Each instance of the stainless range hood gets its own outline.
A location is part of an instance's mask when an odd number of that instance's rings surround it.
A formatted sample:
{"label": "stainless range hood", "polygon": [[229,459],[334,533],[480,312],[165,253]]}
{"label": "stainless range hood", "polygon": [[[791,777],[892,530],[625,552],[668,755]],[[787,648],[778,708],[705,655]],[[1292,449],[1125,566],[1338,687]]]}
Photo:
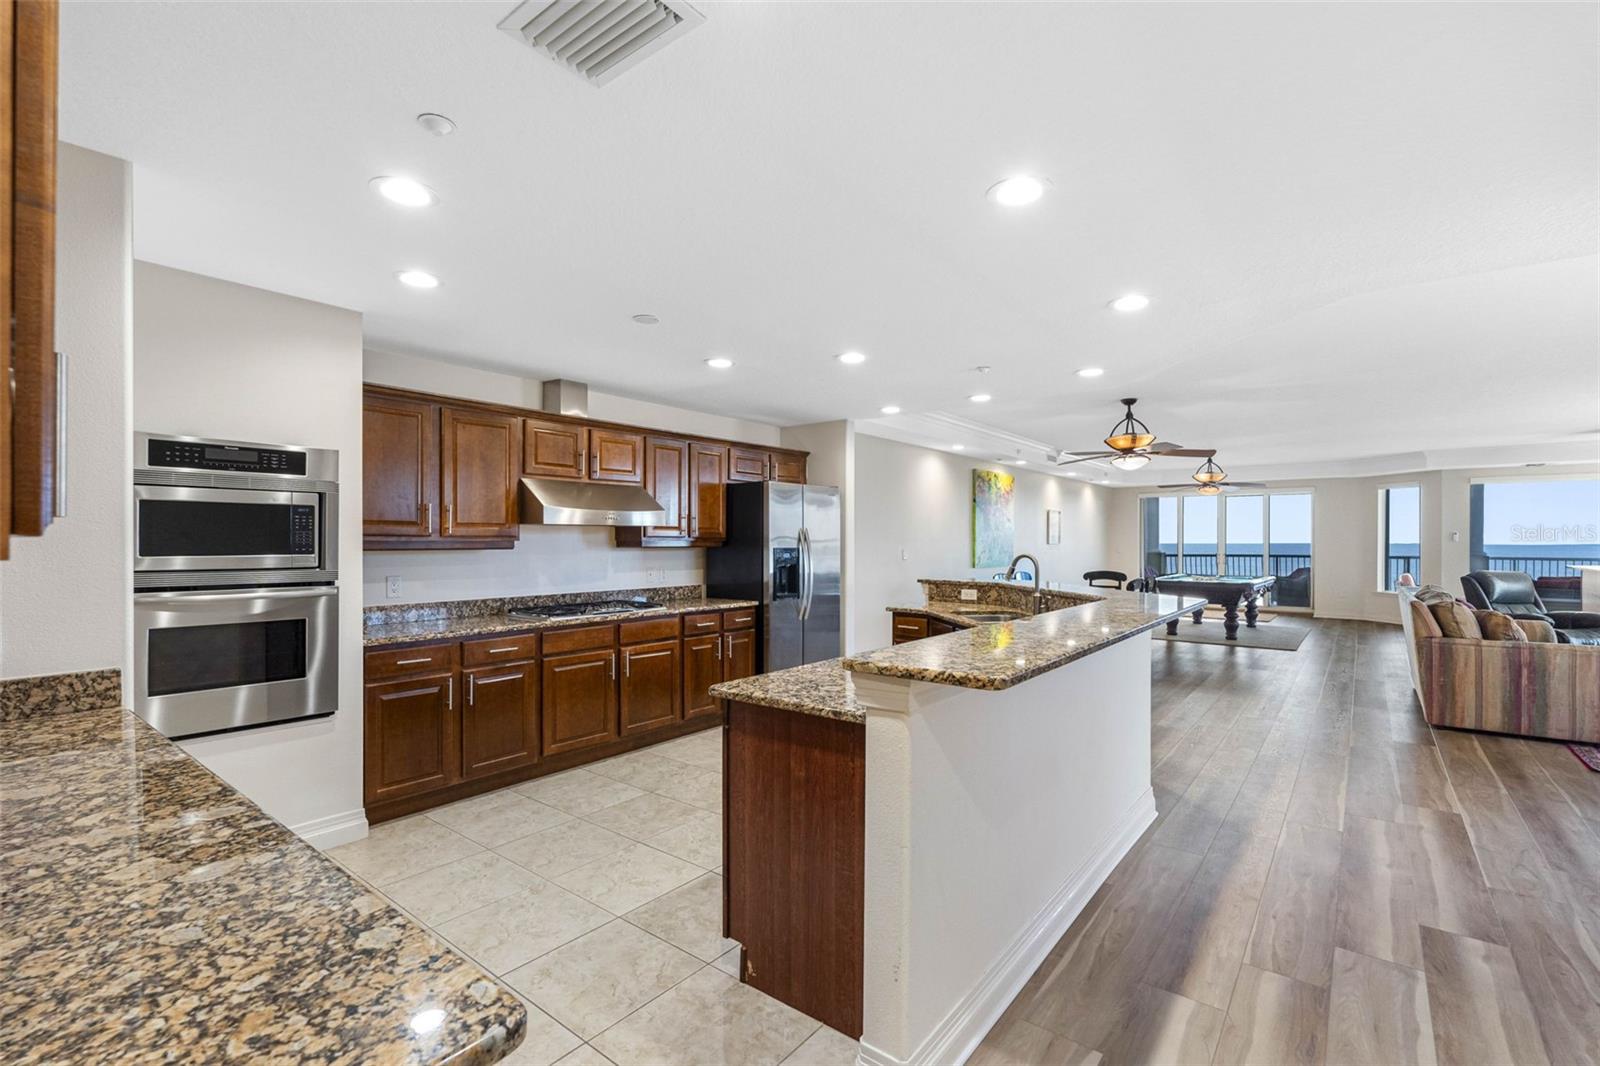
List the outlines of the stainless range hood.
{"label": "stainless range hood", "polygon": [[639,486],[543,478],[523,477],[520,482],[520,517],[523,524],[621,526],[654,526],[666,523],[667,514],[652,496]]}

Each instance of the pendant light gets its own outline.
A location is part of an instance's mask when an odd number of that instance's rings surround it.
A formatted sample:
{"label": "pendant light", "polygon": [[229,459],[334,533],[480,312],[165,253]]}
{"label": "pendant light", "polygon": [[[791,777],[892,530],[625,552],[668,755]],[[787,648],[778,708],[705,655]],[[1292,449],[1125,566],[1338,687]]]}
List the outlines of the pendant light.
{"label": "pendant light", "polygon": [[1220,484],[1210,483],[1199,485],[1197,492],[1203,496],[1212,496],[1219,495],[1222,490]]}
{"label": "pendant light", "polygon": [[1120,400],[1126,406],[1125,416],[1113,429],[1104,442],[1107,447],[1114,451],[1127,452],[1145,448],[1154,442],[1155,437],[1144,423],[1133,416],[1132,405],[1138,401],[1132,397]]}
{"label": "pendant light", "polygon": [[1220,482],[1225,479],[1226,474],[1211,458],[1207,458],[1192,476],[1193,480],[1203,485],[1207,485]]}

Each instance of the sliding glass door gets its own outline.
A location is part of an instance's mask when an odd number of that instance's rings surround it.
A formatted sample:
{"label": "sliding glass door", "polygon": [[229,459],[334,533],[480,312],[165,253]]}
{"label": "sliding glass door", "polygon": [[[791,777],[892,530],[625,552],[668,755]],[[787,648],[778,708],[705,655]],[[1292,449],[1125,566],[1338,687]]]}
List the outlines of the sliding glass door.
{"label": "sliding glass door", "polygon": [[1146,571],[1154,575],[1182,573],[1199,576],[1225,575],[1243,577],[1270,575],[1278,579],[1268,601],[1279,607],[1308,608],[1312,606],[1313,504],[1310,491],[1210,497],[1191,494],[1176,496],[1150,496],[1141,498],[1141,553]]}

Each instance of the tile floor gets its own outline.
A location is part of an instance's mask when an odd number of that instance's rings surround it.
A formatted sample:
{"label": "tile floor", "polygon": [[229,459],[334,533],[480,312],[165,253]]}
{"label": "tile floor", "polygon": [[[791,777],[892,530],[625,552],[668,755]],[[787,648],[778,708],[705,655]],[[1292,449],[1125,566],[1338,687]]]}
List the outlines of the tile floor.
{"label": "tile floor", "polygon": [[736,945],[721,937],[721,733],[713,729],[378,826],[362,841],[332,849],[329,854],[460,951],[501,977],[529,1006],[525,1043],[504,1061],[511,1066],[783,1064],[790,1066],[848,1066],[856,1061],[857,1043],[738,981]]}

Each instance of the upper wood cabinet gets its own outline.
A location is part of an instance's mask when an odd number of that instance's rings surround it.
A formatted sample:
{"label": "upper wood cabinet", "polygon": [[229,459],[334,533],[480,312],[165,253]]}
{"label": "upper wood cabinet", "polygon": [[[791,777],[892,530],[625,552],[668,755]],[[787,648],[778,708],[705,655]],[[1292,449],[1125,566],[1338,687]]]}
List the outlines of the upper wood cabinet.
{"label": "upper wood cabinet", "polygon": [[690,524],[690,445],[685,441],[666,437],[647,436],[644,440],[644,487],[655,499],[665,512],[666,518],[660,525],[649,527],[617,527],[614,538],[618,546],[682,546],[688,544]]}
{"label": "upper wood cabinet", "polygon": [[439,406],[430,403],[368,396],[363,410],[363,533],[367,536],[400,537],[432,537],[439,508]]}
{"label": "upper wood cabinet", "polygon": [[719,543],[726,538],[726,505],[725,484],[728,479],[729,447],[696,442],[691,446],[690,463],[690,536],[698,543]]}
{"label": "upper wood cabinet", "polygon": [[795,453],[773,452],[771,456],[771,479],[779,482],[804,483],[806,478],[806,457]]}
{"label": "upper wood cabinet", "polygon": [[582,479],[585,475],[588,432],[583,425],[526,418],[523,421],[523,472],[530,476],[575,479]]}
{"label": "upper wood cabinet", "polygon": [[58,512],[62,427],[57,425],[59,361],[54,348],[57,49],[57,5],[55,0],[0,1],[0,115],[5,127],[0,143],[0,186],[8,206],[8,225],[0,229],[0,321],[9,327],[0,331],[0,559],[7,558],[9,535],[41,536]]}
{"label": "upper wood cabinet", "polygon": [[476,410],[445,407],[441,409],[441,536],[448,538],[516,538],[519,529],[517,491],[521,449],[520,420],[510,416]]}
{"label": "upper wood cabinet", "polygon": [[729,448],[730,459],[727,480],[731,482],[765,481],[769,479],[771,463],[770,453],[765,450],[735,445]]}
{"label": "upper wood cabinet", "polygon": [[610,429],[592,428],[589,432],[589,479],[595,481],[643,484],[645,439],[643,434]]}

